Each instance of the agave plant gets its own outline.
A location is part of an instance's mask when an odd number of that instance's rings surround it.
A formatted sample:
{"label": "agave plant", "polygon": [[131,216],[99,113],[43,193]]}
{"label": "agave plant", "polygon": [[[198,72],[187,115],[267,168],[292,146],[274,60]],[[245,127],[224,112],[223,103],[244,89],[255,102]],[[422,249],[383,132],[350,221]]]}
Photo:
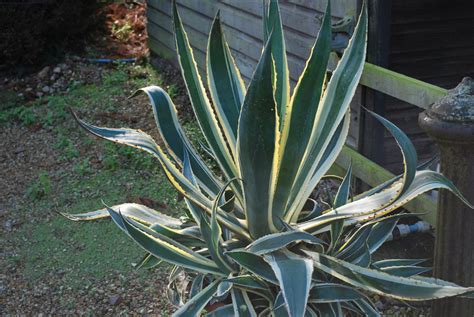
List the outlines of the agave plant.
{"label": "agave plant", "polygon": [[218,307],[206,316],[341,316],[347,313],[377,316],[378,312],[367,296],[370,292],[410,302],[461,295],[471,297],[474,289],[418,275],[427,271],[419,259],[390,259],[373,262],[371,256],[386,240],[403,213],[390,213],[424,192],[440,188],[448,189],[469,204],[450,181],[437,172],[417,168],[417,156],[413,145],[404,133],[384,118],[372,114],[396,139],[404,158],[404,174],[357,196],[350,195],[351,170],[349,166],[330,208],[310,198],[311,193],[326,175],[345,143],[349,126],[349,106],[362,72],[366,53],[367,9],[363,9],[353,36],[331,77],[326,74],[331,48],[331,13],[329,3],[316,41],[297,84],[291,95],[282,26],[277,1],[270,1],[264,16],[265,45],[248,88],[244,85],[225,39],[217,13],[210,32],[207,55],[207,82],[212,103],[208,98],[175,3],[173,9],[176,46],[179,62],[196,118],[211,154],[221,172],[217,173],[207,166],[180,126],[174,104],[163,88],[152,86],[139,90],[148,95],[164,146],[158,146],[150,136],[139,130],[96,127],[76,118],[81,126],[96,136],[143,150],[155,156],[161,164],[169,180],[185,198],[187,209],[179,220],[142,205],[127,203],[83,214],[66,216],[74,220],[92,220],[109,217],[147,253],[139,266],[151,267],[163,260],[175,266],[170,275],[169,296],[179,307],[174,316],[198,316],[212,304]]}

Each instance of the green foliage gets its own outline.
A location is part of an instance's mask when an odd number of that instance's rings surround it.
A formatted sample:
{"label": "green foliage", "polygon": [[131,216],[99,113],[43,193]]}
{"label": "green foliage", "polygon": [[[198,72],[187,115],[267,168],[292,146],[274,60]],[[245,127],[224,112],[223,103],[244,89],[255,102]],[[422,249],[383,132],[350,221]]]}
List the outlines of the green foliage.
{"label": "green foliage", "polygon": [[28,187],[27,192],[26,192],[28,197],[33,200],[39,200],[48,196],[51,190],[51,181],[49,176],[47,172],[41,171],[43,172],[40,172],[37,179]]}
{"label": "green foliage", "polygon": [[469,204],[449,180],[440,174],[429,170],[417,170],[417,157],[413,145],[403,132],[384,118],[370,112],[395,138],[403,154],[405,169],[403,174],[367,192],[354,197],[350,192],[351,168],[347,173],[329,207],[310,199],[311,192],[323,180],[345,143],[350,121],[350,104],[361,75],[366,54],[367,8],[363,9],[353,36],[330,80],[326,84],[326,70],[330,52],[331,14],[329,3],[320,32],[302,75],[291,96],[278,1],[270,1],[264,20],[266,43],[253,77],[247,89],[242,81],[216,16],[209,37],[207,67],[207,79],[212,101],[208,99],[176,6],[172,6],[178,57],[196,118],[206,143],[202,148],[206,150],[219,169],[218,173],[208,165],[180,125],[172,99],[161,87],[152,86],[140,89],[150,98],[158,129],[165,145],[160,146],[147,134],[139,130],[96,127],[76,118],[79,124],[91,133],[107,140],[137,148],[157,158],[171,183],[184,197],[188,210],[178,219],[141,205],[126,203],[78,215],[63,214],[74,221],[88,221],[111,217],[117,226],[135,241],[146,253],[138,266],[150,268],[162,260],[172,264],[168,294],[171,302],[180,307],[174,316],[196,316],[210,303],[220,302],[226,304],[209,315],[228,315],[231,310],[235,316],[291,316],[342,315],[349,311],[359,315],[378,315],[377,310],[362,290],[404,300],[423,300],[470,294],[474,289],[416,275],[426,272],[420,261],[405,260],[372,263],[372,255],[385,241],[403,214],[389,214],[424,192],[439,188],[448,189]]}

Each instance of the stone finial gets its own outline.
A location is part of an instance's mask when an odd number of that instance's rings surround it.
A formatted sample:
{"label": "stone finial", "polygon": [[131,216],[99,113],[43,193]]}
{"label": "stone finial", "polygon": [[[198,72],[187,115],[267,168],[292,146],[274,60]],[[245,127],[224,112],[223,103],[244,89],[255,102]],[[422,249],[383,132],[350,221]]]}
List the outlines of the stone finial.
{"label": "stone finial", "polygon": [[436,139],[457,142],[474,142],[474,80],[469,77],[465,77],[457,87],[448,91],[447,95],[443,97],[435,103],[429,107],[426,111],[421,113],[419,117],[419,124],[426,132]]}

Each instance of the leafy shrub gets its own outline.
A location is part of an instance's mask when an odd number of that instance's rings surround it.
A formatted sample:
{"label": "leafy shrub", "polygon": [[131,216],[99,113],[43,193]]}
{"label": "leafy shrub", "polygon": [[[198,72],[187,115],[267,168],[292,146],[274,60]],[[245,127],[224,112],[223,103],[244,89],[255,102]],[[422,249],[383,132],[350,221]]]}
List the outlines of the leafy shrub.
{"label": "leafy shrub", "polygon": [[404,158],[405,170],[402,175],[355,197],[350,196],[351,167],[347,171],[329,210],[308,197],[334,162],[348,135],[350,103],[362,73],[366,50],[367,10],[363,9],[353,37],[330,80],[326,84],[326,72],[331,46],[331,15],[329,5],[318,38],[301,77],[291,97],[282,28],[277,1],[271,1],[264,22],[267,40],[261,57],[249,86],[245,88],[221,30],[219,16],[214,20],[209,39],[207,64],[208,84],[213,103],[208,100],[176,7],[173,11],[176,43],[181,69],[198,123],[221,172],[218,176],[205,164],[179,124],[174,104],[163,89],[153,86],[140,89],[150,97],[158,128],[165,143],[164,149],[148,135],[138,130],[96,127],[77,118],[81,126],[93,134],[108,140],[142,149],[158,158],[169,180],[184,197],[188,208],[182,218],[176,219],[141,205],[123,204],[79,215],[64,214],[72,220],[91,220],[109,217],[146,252],[139,267],[151,267],[163,260],[175,265],[170,275],[168,293],[170,300],[180,308],[173,316],[197,316],[206,308],[219,307],[208,316],[291,316],[344,315],[348,312],[372,316],[379,314],[363,290],[403,300],[425,300],[473,293],[474,289],[417,275],[427,271],[420,259],[391,259],[374,262],[371,256],[385,241],[403,214],[390,213],[424,192],[437,188],[447,188],[468,203],[449,180],[437,172],[417,169],[417,156],[413,145],[404,133],[384,118],[372,113],[397,140]]}

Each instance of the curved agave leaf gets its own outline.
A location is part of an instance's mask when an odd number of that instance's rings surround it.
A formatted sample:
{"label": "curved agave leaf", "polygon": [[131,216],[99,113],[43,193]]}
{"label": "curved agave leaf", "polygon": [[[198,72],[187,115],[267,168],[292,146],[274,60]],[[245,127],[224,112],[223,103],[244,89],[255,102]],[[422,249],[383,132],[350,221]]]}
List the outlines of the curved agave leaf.
{"label": "curved agave leaf", "polygon": [[200,221],[201,227],[201,231],[203,235],[208,246],[209,251],[212,257],[218,266],[227,274],[228,274],[234,271],[234,269],[231,264],[227,259],[224,253],[222,245],[222,231],[217,221],[217,210],[218,204],[225,191],[227,187],[234,180],[231,180],[223,187],[216,197],[212,210],[210,225],[204,217]]}
{"label": "curved agave leaf", "polygon": [[[264,12],[263,17],[266,30],[265,35],[266,33],[271,40],[271,52],[274,63],[273,76],[275,84],[275,89],[274,91],[275,95],[276,107],[280,121],[280,125],[283,123],[284,117],[285,119],[290,97],[290,93],[289,72],[286,53],[286,48],[278,1],[270,1],[268,8],[268,14]],[[281,131],[281,126],[279,128]]]}
{"label": "curved agave leaf", "polygon": [[320,246],[321,251],[324,250],[323,243],[324,245],[324,241],[310,234],[303,231],[298,231],[289,231],[281,233],[270,234],[262,237],[256,240],[246,247],[246,251],[253,253],[257,255],[261,255],[273,252],[283,248],[292,243],[298,241],[302,241]]}
{"label": "curved agave leaf", "polygon": [[234,308],[232,304],[227,304],[229,305],[226,305],[219,307],[213,311],[208,313],[203,316],[207,317],[225,317],[232,316],[232,315],[234,312]]}
{"label": "curved agave leaf", "polygon": [[201,292],[203,288],[203,284],[205,276],[204,274],[199,274],[193,279],[189,293],[189,298],[193,298],[195,296],[200,292]]}
{"label": "curved agave leaf", "polygon": [[194,148],[184,132],[178,120],[176,108],[169,96],[162,88],[155,86],[150,86],[138,90],[132,97],[136,95],[140,92],[146,93],[150,100],[152,107],[156,123],[163,140],[165,143],[169,153],[178,163],[183,164],[184,158],[184,152],[188,153],[190,162],[200,186],[204,188],[208,194],[213,195],[217,194],[222,184],[205,163]]}
{"label": "curved agave leaf", "polygon": [[339,208],[337,215],[334,211],[330,211],[308,222],[297,225],[298,229],[311,232],[320,232],[327,231],[325,224],[330,223],[335,220],[345,219],[345,225],[350,225],[362,221],[383,216],[404,205],[418,196],[430,190],[443,188],[451,191],[467,205],[474,208],[452,183],[451,181],[441,174],[433,171],[425,170],[416,172],[414,179],[408,189],[393,202],[386,207],[382,208],[379,206],[385,206],[387,202],[392,200],[393,195],[397,195],[397,193],[401,188],[401,183],[396,184],[382,192],[374,194],[373,195],[347,204]]}
{"label": "curved agave leaf", "polygon": [[199,314],[204,308],[210,300],[216,291],[218,284],[221,281],[217,280],[210,284],[200,292],[188,301],[188,302],[172,315],[174,317],[179,317],[198,316]]}
{"label": "curved agave leaf", "polygon": [[239,115],[246,91],[245,86],[231,53],[222,31],[220,20],[218,11],[213,22],[209,38],[207,53],[207,78],[210,93],[215,106],[220,125],[222,126],[235,160],[236,156],[237,131]]}
{"label": "curved agave leaf", "polygon": [[393,275],[405,277],[409,277],[417,275],[431,271],[432,269],[428,267],[410,266],[394,266],[390,267],[385,267],[380,270],[384,272]]}
{"label": "curved agave leaf", "polygon": [[135,269],[150,269],[155,267],[161,264],[162,260],[161,260],[157,258],[151,254],[147,253],[135,266]]}
{"label": "curved agave leaf", "polygon": [[278,231],[273,221],[269,198],[273,176],[275,144],[277,137],[277,119],[271,74],[273,66],[271,55],[271,37],[264,50],[248,88],[244,101],[239,119],[237,152],[240,171],[240,176],[243,181],[244,200],[245,212],[250,234],[253,238],[257,238],[269,233]]}
{"label": "curved agave leaf", "polygon": [[404,193],[409,187],[414,179],[417,169],[417,161],[418,161],[415,147],[414,146],[406,134],[395,125],[386,119],[379,115],[371,111],[367,110],[370,114],[374,117],[392,134],[401,150],[403,158],[404,164],[404,173],[402,177],[402,187],[397,197],[394,198],[394,200]]}
{"label": "curved agave leaf", "polygon": [[427,261],[427,259],[386,259],[384,260],[377,261],[370,264],[375,268],[382,269],[386,267],[405,266],[415,266],[422,263]]}
{"label": "curved agave leaf", "polygon": [[[121,128],[123,129],[104,128],[91,125],[83,121],[76,117],[76,119],[83,128],[95,135],[113,142],[124,144],[135,147],[152,154],[159,159],[167,177],[175,188],[182,194],[198,206],[204,209],[207,213],[211,213],[213,203],[205,196],[201,193],[200,189],[179,171],[173,163],[163,151],[155,142],[152,137],[145,133],[138,130],[129,129]],[[248,234],[246,228],[238,219],[219,209],[218,214],[218,220],[225,226],[239,235],[248,238]]]}
{"label": "curved agave leaf", "polygon": [[200,233],[198,237],[194,232],[189,230],[189,228],[181,229],[174,229],[160,223],[155,223],[149,227],[150,229],[156,232],[172,239],[176,241],[189,247],[204,247],[205,243]]}
{"label": "curved agave leaf", "polygon": [[474,287],[463,287],[440,280],[417,277],[418,278],[409,278],[392,275],[376,270],[361,267],[329,256],[308,251],[303,251],[313,259],[313,263],[315,267],[353,286],[382,295],[404,300],[409,300],[416,301],[434,299],[466,294],[474,291]]}
{"label": "curved agave leaf", "polygon": [[214,274],[218,276],[225,276],[218,268],[215,263],[181,244],[142,225],[137,222],[125,218],[113,210],[109,208],[109,211],[114,220],[120,217],[121,225],[116,221],[119,226],[123,225],[128,234],[132,237],[135,242],[148,252],[156,257],[177,265],[202,272]]}
{"label": "curved agave leaf", "polygon": [[[222,171],[229,180],[238,176],[236,166],[214,113],[214,111],[208,99],[198,71],[197,65],[194,59],[192,49],[190,45],[179,15],[175,1],[173,1],[173,16],[175,36],[176,48],[183,78],[184,78],[193,109],[197,120],[205,138],[209,145]],[[237,197],[242,198],[240,188],[233,188]]]}
{"label": "curved agave leaf", "polygon": [[233,288],[231,292],[233,307],[233,312],[235,317],[257,317],[255,310],[251,301],[246,291],[241,290]]}
{"label": "curved agave leaf", "polygon": [[272,209],[274,209],[274,218],[280,217],[284,217],[285,207],[290,193],[290,189],[296,177],[299,165],[294,162],[301,162],[309,140],[323,88],[323,84],[325,79],[331,44],[331,20],[330,5],[328,0],[328,5],[316,42],[312,48],[310,56],[306,63],[305,67],[296,86],[284,118],[281,118],[282,128],[279,150],[279,165],[277,179],[272,200]]}
{"label": "curved agave leaf", "polygon": [[264,256],[265,261],[270,264],[279,283],[290,316],[293,317],[304,316],[307,304],[311,283],[313,268],[312,260],[294,255],[288,252],[275,252]]}
{"label": "curved agave leaf", "polygon": [[349,301],[358,299],[366,297],[364,295],[354,288],[344,285],[332,283],[320,283],[313,286],[310,291],[308,302],[311,303],[329,303],[334,302]]}
{"label": "curved agave leaf", "polygon": [[[313,177],[328,146],[332,139],[333,135],[349,109],[349,105],[354,94],[362,72],[366,53],[367,25],[367,9],[365,5],[361,13],[356,29],[336,69],[333,73],[317,110],[316,117],[306,151],[301,164],[299,168],[298,175],[292,187],[292,195],[289,200],[287,206],[287,211],[291,214],[296,213],[295,209],[304,202],[319,180]],[[322,177],[326,171],[330,168],[330,164],[324,165],[325,171],[320,173],[319,177]],[[331,159],[334,161],[338,152],[333,154]]]}
{"label": "curved agave leaf", "polygon": [[278,293],[273,305],[273,315],[276,317],[290,317],[285,302],[282,291],[281,291]]}
{"label": "curved agave leaf", "polygon": [[244,268],[258,277],[270,282],[278,285],[278,281],[270,265],[266,262],[261,257],[249,252],[242,250],[233,250],[225,253],[231,258],[242,267]]}
{"label": "curved agave leaf", "polygon": [[[151,225],[155,223],[160,223],[171,228],[180,228],[182,224],[180,220],[169,216],[146,206],[134,203],[125,203],[110,207],[115,210],[120,210],[123,216],[133,219],[146,225]],[[61,212],[62,215],[71,220],[76,221],[91,221],[111,217],[106,207],[95,211],[77,214],[65,213]]]}

